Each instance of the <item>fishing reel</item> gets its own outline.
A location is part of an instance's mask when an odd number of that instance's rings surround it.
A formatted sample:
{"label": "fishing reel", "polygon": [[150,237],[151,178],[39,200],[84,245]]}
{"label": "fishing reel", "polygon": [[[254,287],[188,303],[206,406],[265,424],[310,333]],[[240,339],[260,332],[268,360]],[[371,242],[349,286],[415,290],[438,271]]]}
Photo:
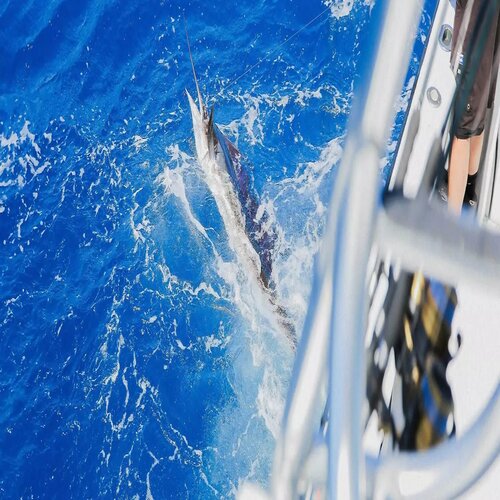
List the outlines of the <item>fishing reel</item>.
{"label": "fishing reel", "polygon": [[[452,393],[446,378],[446,370],[452,358],[449,347],[452,336],[451,324],[457,304],[457,295],[455,289],[425,278],[421,273],[401,273],[396,277],[393,268],[380,265],[377,283],[387,283],[387,293],[379,313],[379,319],[367,353],[367,372],[366,395],[369,407],[369,417],[375,412],[378,420],[378,428],[384,432],[383,449],[416,450],[427,449],[453,436],[455,432],[454,411]],[[391,391],[386,390],[392,383]],[[457,336],[458,345],[461,339]]]}

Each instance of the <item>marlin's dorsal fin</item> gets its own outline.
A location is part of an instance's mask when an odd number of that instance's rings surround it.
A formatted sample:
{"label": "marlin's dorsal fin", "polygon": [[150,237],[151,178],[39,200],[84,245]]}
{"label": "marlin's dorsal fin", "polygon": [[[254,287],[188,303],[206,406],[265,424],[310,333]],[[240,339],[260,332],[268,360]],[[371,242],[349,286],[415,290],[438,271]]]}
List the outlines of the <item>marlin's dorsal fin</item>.
{"label": "marlin's dorsal fin", "polygon": [[214,149],[218,142],[217,137],[217,136],[214,129],[214,107],[212,106],[211,108],[207,126],[207,135],[212,145],[213,143]]}
{"label": "marlin's dorsal fin", "polygon": [[198,82],[194,64],[191,51],[189,38],[188,34],[186,20],[185,23],[185,29],[188,48],[189,55],[193,73],[194,78],[196,86],[199,104],[199,107],[201,116],[204,116],[204,106],[201,95]]}
{"label": "marlin's dorsal fin", "polygon": [[209,130],[213,129],[214,107],[215,106],[212,106],[210,112],[208,124],[208,130]]}

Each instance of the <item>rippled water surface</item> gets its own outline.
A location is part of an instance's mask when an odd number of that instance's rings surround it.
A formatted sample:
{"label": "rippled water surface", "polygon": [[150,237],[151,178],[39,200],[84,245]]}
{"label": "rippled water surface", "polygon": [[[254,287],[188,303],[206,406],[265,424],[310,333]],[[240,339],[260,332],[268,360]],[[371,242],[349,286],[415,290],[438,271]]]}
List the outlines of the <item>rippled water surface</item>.
{"label": "rippled water surface", "polygon": [[[190,115],[184,89],[195,92],[184,32],[187,23],[202,92],[215,107],[216,120],[245,157],[254,187],[269,214],[276,239],[273,274],[279,297],[299,332],[305,315],[314,258],[323,229],[326,206],[342,152],[353,91],[374,38],[370,26],[379,6],[369,1],[275,1],[203,2],[199,1],[5,0],[0,5],[0,293],[0,492],[3,498],[230,498],[245,478],[266,484],[294,354],[257,304],[244,270],[229,246],[226,231],[195,156]],[[422,50],[429,19],[427,11],[417,40],[416,57]],[[411,78],[398,108],[404,111],[412,82]],[[292,37],[303,26],[323,12],[315,22]]]}

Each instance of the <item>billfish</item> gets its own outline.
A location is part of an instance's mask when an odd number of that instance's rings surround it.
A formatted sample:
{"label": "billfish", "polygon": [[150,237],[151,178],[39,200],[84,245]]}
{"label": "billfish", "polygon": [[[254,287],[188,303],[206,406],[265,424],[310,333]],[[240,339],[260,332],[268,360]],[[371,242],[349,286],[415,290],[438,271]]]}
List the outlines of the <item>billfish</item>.
{"label": "billfish", "polygon": [[198,96],[198,106],[186,89],[192,117],[196,151],[198,161],[204,172],[205,179],[214,198],[228,235],[230,245],[244,266],[257,282],[262,293],[262,297],[268,304],[276,319],[279,326],[284,332],[294,349],[297,342],[294,325],[288,317],[284,308],[277,303],[275,288],[272,278],[272,255],[275,239],[269,231],[269,217],[265,211],[260,210],[256,194],[252,188],[251,178],[243,166],[241,154],[214,122],[213,107],[209,114],[202,99],[190,51],[189,49]]}

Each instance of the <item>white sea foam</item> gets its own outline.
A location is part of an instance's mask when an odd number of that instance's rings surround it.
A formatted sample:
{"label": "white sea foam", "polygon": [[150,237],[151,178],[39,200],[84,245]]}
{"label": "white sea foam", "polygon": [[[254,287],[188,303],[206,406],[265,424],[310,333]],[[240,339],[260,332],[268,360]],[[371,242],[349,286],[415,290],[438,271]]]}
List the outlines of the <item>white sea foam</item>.
{"label": "white sea foam", "polygon": [[[323,182],[325,177],[332,171],[333,167],[337,164],[341,157],[343,152],[342,145],[343,138],[339,137],[329,141],[326,146],[322,149],[318,160],[298,165],[296,175],[292,178],[286,179],[280,183],[283,187],[287,188],[291,187],[299,193],[317,193],[319,187]],[[321,206],[317,209],[321,212]]]}
{"label": "white sea foam", "polygon": [[412,92],[414,86],[416,81],[416,77],[412,76],[405,85],[405,86],[402,92],[399,96],[395,103],[395,112],[406,112],[409,104]]}
{"label": "white sea foam", "polygon": [[[135,214],[139,207],[139,203],[134,203],[134,207],[130,210],[130,224],[135,241],[139,241],[143,243],[145,242],[145,237],[141,231],[144,230],[148,231],[148,224],[141,222],[137,224],[135,222]],[[136,252],[137,250],[137,245],[133,251]]]}
{"label": "white sea foam", "polygon": [[263,419],[267,427],[275,439],[278,437],[284,405],[284,393],[283,383],[276,372],[271,365],[264,369],[264,374],[262,382],[259,386],[257,398],[257,406],[259,414]]}
{"label": "white sea foam", "polygon": [[146,499],[149,500],[153,500],[153,496],[151,492],[150,476],[154,468],[160,463],[156,456],[148,450],[148,452],[150,456],[153,460],[153,462],[146,476]]}
{"label": "white sea foam", "polygon": [[[0,164],[0,187],[13,187],[17,186],[20,191],[32,179],[44,173],[51,165],[49,161],[43,158],[42,151],[36,140],[36,136],[30,129],[31,124],[29,120],[25,120],[21,128],[18,132],[12,131],[8,137],[0,133],[0,147],[5,148],[5,158]],[[38,193],[35,190],[32,197],[36,199]],[[18,221],[18,227],[25,221]]]}
{"label": "white sea foam", "polygon": [[307,101],[313,98],[315,99],[319,99],[322,97],[321,88],[317,88],[319,89],[312,91],[314,90],[307,89],[303,90],[299,89],[297,91],[297,95],[295,98],[295,102],[299,104],[299,105],[303,107],[306,105],[306,101]]}
{"label": "white sea foam", "polygon": [[137,152],[147,144],[148,139],[144,137],[142,137],[138,135],[134,135],[132,139],[133,143],[133,145],[135,148],[136,152]]}
{"label": "white sea foam", "polygon": [[303,88],[301,84],[292,87],[286,83],[279,91],[272,93],[261,93],[247,92],[235,94],[229,93],[228,97],[242,104],[244,108],[244,113],[242,117],[227,124],[218,124],[222,131],[231,138],[237,146],[240,132],[244,132],[245,139],[252,145],[263,145],[264,135],[264,125],[269,114],[276,114],[280,116],[276,131],[282,134],[284,124],[294,121],[295,115],[288,112],[287,107],[292,103],[298,104],[302,107],[306,107],[311,100],[320,99],[326,91],[333,94],[345,108],[346,102],[342,100],[340,92],[334,87],[330,85],[318,85],[314,88]]}
{"label": "white sea foam", "polygon": [[[206,240],[211,241],[204,227],[196,218],[193,213],[189,202],[187,198],[183,175],[184,168],[182,167],[171,169],[167,167],[159,176],[157,180],[162,184],[165,189],[165,194],[175,196],[181,203],[183,209],[192,225]],[[179,154],[184,155],[184,153],[179,152]]]}
{"label": "white sea foam", "polygon": [[205,294],[219,300],[224,300],[227,298],[215,291],[213,287],[205,282],[201,282],[199,285],[195,286],[187,281],[179,278],[171,272],[170,268],[164,263],[159,263],[158,267],[162,275],[166,288],[171,292],[181,292],[196,298],[201,294]]}
{"label": "white sea foam", "polygon": [[210,353],[212,352],[212,349],[223,349],[227,346],[231,339],[231,336],[223,338],[215,337],[217,336],[213,334],[203,339],[205,346],[206,351]]}
{"label": "white sea foam", "polygon": [[247,108],[245,114],[241,120],[241,124],[245,127],[247,136],[249,140],[250,144],[254,145],[258,144],[262,145],[263,135],[264,137],[263,127],[262,123],[258,121],[259,111],[259,99],[255,97],[249,97],[252,104]]}
{"label": "white sea foam", "polygon": [[[324,5],[330,8],[332,16],[337,19],[344,17],[349,16],[355,4],[355,0],[324,0]],[[372,8],[376,0],[357,0],[358,2],[362,2],[365,6]]]}
{"label": "white sea foam", "polygon": [[11,170],[13,163],[11,159],[8,159],[4,162],[0,163],[0,176],[3,175],[4,171],[8,171],[7,172]]}
{"label": "white sea foam", "polygon": [[354,5],[354,0],[325,0],[324,3],[328,8],[329,6],[333,17],[338,18],[344,17],[349,15]]}
{"label": "white sea foam", "polygon": [[0,146],[4,148],[9,148],[12,146],[17,146],[19,140],[18,135],[14,132],[12,132],[8,138],[6,137],[2,134],[0,134]]}

